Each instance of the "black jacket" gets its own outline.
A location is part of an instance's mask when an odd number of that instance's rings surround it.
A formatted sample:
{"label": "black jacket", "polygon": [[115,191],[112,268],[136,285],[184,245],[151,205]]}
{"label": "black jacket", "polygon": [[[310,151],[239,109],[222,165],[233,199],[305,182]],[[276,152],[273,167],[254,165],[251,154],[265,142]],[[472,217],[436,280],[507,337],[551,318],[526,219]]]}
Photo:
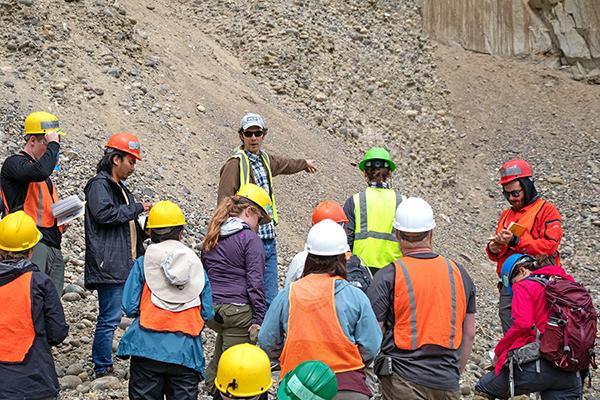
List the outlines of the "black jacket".
{"label": "black jacket", "polygon": [[[53,185],[50,177],[53,172],[58,159],[60,144],[56,142],[50,142],[47,147],[46,151],[39,160],[35,160],[31,156],[24,152],[10,156],[3,163],[0,174],[0,187],[3,192],[7,202],[8,212],[14,212],[23,209],[29,186],[31,182],[41,182],[45,181],[49,188]],[[48,228],[39,228],[43,235],[41,242],[51,247],[60,249],[61,245],[61,234],[55,221],[54,227]]]}
{"label": "black jacket", "polygon": [[[136,203],[130,191],[121,183],[115,182],[107,172],[102,171],[87,182],[84,192],[86,197],[85,220],[85,240],[86,244],[85,263],[85,287],[93,290],[97,284],[116,284],[125,282],[133,263],[131,251],[131,235],[129,221],[134,221],[137,229],[137,242],[136,246],[137,256],[141,256],[144,252],[143,241],[145,237],[143,232],[137,221],[138,215],[144,211],[141,203]],[[127,194],[129,205],[124,201],[123,190]]]}
{"label": "black jacket", "polygon": [[[32,271],[31,288],[31,306],[33,323],[36,335],[33,344],[22,363],[0,363],[0,399],[43,399],[57,396],[60,388],[50,347],[61,343],[66,337],[68,333],[68,326],[65,321],[64,311],[54,285],[47,275],[38,271],[37,267],[26,259],[18,261],[4,261],[0,263],[0,289],[26,272]],[[11,312],[6,310],[0,307],[0,312]]]}

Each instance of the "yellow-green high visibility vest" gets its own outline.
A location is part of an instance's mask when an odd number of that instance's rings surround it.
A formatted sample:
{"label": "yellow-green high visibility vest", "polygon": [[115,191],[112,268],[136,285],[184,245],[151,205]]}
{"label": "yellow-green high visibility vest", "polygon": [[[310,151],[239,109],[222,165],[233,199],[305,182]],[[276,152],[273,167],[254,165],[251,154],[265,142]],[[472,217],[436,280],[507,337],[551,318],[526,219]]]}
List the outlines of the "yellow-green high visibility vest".
{"label": "yellow-green high visibility vest", "polygon": [[393,232],[393,223],[396,209],[402,200],[402,196],[392,189],[368,187],[364,192],[358,193],[353,196],[355,207],[355,223],[353,253],[359,257],[365,266],[377,268],[384,267],[403,256]]}
{"label": "yellow-green high visibility vest", "polygon": [[[236,154],[231,157],[240,159],[240,187],[246,184],[250,183],[250,174],[251,170],[249,158],[244,150],[240,147],[236,150]],[[269,193],[272,203],[272,213],[271,218],[276,226],[278,223],[278,218],[274,192],[272,184],[272,175],[270,165],[270,160],[268,154],[262,150],[260,156],[267,171],[269,184]]]}

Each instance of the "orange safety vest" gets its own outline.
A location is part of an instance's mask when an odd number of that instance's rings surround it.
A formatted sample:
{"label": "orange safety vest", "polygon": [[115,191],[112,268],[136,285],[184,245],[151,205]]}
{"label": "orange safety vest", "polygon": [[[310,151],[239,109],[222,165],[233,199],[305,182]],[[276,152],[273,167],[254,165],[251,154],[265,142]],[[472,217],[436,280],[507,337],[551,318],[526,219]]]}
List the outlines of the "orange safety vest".
{"label": "orange safety vest", "polygon": [[178,312],[174,312],[159,308],[152,303],[151,298],[151,291],[146,283],[144,283],[140,305],[140,325],[144,328],[154,331],[163,332],[180,332],[195,337],[199,336],[205,324],[201,316],[201,306],[194,307]]}
{"label": "orange safety vest", "polygon": [[[34,219],[38,227],[45,228],[52,228],[56,222],[50,206],[58,201],[55,185],[51,182],[52,191],[50,191],[47,182],[43,181],[44,182],[29,182],[28,189],[25,200],[22,206],[23,211]],[[5,213],[7,214],[18,210],[17,209],[13,210],[9,209],[7,199],[2,191],[2,198],[5,208]]]}
{"label": "orange safety vest", "polygon": [[[527,232],[531,235],[537,216],[545,204],[545,200],[539,199],[534,202],[531,207],[524,212],[515,222],[524,227],[527,228]],[[508,218],[511,213],[512,209],[505,213],[498,225],[496,231],[496,233],[503,229],[507,229],[511,222],[508,222]]]}
{"label": "orange safety vest", "polygon": [[13,363],[22,363],[33,344],[36,336],[32,315],[31,302],[31,286],[32,272],[30,271],[23,274],[14,280],[0,287],[0,303],[2,307],[0,314],[0,362]]}
{"label": "orange safety vest", "polygon": [[357,345],[349,340],[342,329],[338,319],[334,301],[335,287],[335,281],[343,278],[319,274],[311,274],[291,284],[289,298],[289,306],[288,329],[284,347],[280,356],[281,378],[288,372],[304,361],[311,360],[319,360],[327,364],[336,373],[358,370],[365,367]]}
{"label": "orange safety vest", "polygon": [[394,314],[395,318],[394,333],[394,340],[397,348],[403,350],[416,350],[425,345],[436,345],[450,349],[458,349],[462,340],[462,327],[466,312],[466,297],[461,273],[455,263],[443,257],[439,257],[432,259],[421,259],[410,257],[403,257],[395,262]]}

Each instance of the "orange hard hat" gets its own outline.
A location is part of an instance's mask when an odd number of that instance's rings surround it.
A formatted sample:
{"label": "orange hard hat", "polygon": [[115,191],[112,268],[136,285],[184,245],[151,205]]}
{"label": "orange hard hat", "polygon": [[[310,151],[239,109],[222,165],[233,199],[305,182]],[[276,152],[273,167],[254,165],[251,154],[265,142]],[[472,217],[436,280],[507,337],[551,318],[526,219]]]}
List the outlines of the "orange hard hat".
{"label": "orange hard hat", "polygon": [[141,160],[141,145],[140,141],[138,137],[132,134],[125,132],[118,132],[111,136],[108,141],[105,147],[110,148],[124,152],[129,154],[135,157],[136,159]]}
{"label": "orange hard hat", "polygon": [[517,179],[527,177],[531,177],[533,173],[531,166],[525,161],[521,159],[514,159],[504,163],[500,169],[500,179],[499,184],[504,185],[509,183]]}
{"label": "orange hard hat", "polygon": [[342,207],[339,203],[332,201],[325,201],[318,204],[315,208],[312,215],[312,223],[313,225],[326,219],[330,219],[337,223],[347,223],[348,220]]}

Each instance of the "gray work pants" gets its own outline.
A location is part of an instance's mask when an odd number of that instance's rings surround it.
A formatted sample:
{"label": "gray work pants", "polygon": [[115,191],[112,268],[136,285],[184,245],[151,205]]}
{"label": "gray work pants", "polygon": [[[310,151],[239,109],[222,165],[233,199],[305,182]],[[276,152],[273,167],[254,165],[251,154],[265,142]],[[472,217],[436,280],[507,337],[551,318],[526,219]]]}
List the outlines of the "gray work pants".
{"label": "gray work pants", "polygon": [[512,316],[512,297],[509,293],[507,287],[501,286],[499,297],[499,315],[502,327],[502,330],[504,334],[509,330],[513,323]]}
{"label": "gray work pants", "polygon": [[45,273],[50,277],[56,288],[59,296],[62,296],[64,281],[65,263],[60,249],[48,246],[39,241],[33,249],[33,255],[31,261],[34,264],[38,267],[40,271]]}

